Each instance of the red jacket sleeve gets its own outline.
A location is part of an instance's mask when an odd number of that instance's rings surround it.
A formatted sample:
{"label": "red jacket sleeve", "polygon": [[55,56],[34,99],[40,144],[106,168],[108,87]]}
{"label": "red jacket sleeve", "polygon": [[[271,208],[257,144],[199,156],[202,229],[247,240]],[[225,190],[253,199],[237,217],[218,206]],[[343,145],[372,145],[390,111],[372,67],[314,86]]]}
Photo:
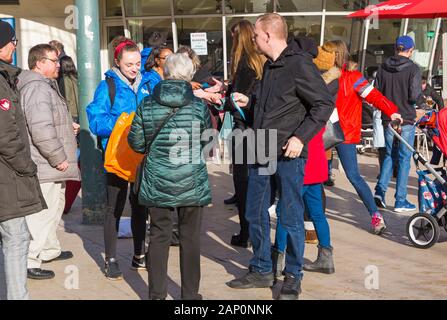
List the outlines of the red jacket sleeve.
{"label": "red jacket sleeve", "polygon": [[379,91],[363,77],[360,77],[358,81],[354,84],[354,88],[358,95],[364,99],[370,104],[379,109],[389,117],[393,114],[398,112],[398,108],[394,103],[389,100]]}

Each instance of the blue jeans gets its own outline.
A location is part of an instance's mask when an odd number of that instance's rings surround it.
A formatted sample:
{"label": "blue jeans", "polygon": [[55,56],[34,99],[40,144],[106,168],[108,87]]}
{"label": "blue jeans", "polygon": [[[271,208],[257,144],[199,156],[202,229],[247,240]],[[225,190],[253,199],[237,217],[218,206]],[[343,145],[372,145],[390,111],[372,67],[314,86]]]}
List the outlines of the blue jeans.
{"label": "blue jeans", "polygon": [[343,167],[347,177],[350,182],[355,189],[358,195],[367,209],[370,215],[373,216],[378,210],[376,205],[371,191],[369,187],[361,176],[359,172],[357,157],[356,144],[344,144],[344,143],[337,146],[336,149],[341,163]]}
{"label": "blue jeans", "polygon": [[[399,143],[398,150],[398,173],[397,177],[395,198],[397,202],[401,203],[407,199],[407,188],[408,180],[411,164],[412,152],[403,143]],[[395,151],[393,147],[394,136],[389,128],[385,128],[385,134],[386,152],[381,171],[379,180],[375,189],[377,193],[385,194],[387,190],[393,171],[393,166],[394,162],[392,156]],[[415,133],[415,127],[411,125],[404,125],[402,128],[401,137],[411,145],[414,145]]]}
{"label": "blue jeans", "polygon": [[[320,246],[326,248],[331,247],[330,234],[330,229],[324,212],[322,198],[323,200],[322,185],[320,184],[313,184],[303,186],[303,199],[306,210],[310,219],[314,224]],[[280,210],[277,208],[277,218],[278,216],[275,240],[275,248],[281,252],[285,252],[287,241],[287,234],[282,226],[280,222]],[[277,207],[280,207],[279,203]]]}
{"label": "blue jeans", "polygon": [[[281,198],[280,207],[281,214],[280,221],[287,234],[287,250],[285,266],[285,272],[301,279],[302,273],[305,234],[304,227],[304,207],[302,197],[302,190],[304,174],[305,160],[298,157],[298,159],[282,160],[278,160],[277,170],[274,175]],[[249,233],[253,248],[254,255],[250,262],[250,270],[254,272],[265,273],[272,273],[270,226],[270,219],[268,210],[271,204],[271,194],[273,191],[271,185],[271,176],[259,175],[259,166],[251,165],[249,169],[248,196],[247,194],[246,218],[249,224]]]}
{"label": "blue jeans", "polygon": [[27,287],[27,264],[28,250],[30,242],[30,236],[25,218],[19,218],[11,219],[0,223],[0,240],[3,251],[5,274],[7,289],[7,300],[29,300],[29,295]]}

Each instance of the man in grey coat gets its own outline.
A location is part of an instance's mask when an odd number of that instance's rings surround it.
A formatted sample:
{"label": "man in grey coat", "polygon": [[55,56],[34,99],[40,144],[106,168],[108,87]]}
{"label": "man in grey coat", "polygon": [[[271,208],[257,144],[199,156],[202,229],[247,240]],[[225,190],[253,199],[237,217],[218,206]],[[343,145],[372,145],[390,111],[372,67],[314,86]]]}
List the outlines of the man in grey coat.
{"label": "man in grey coat", "polygon": [[19,94],[16,87],[17,78],[22,70],[12,65],[12,59],[17,43],[14,30],[8,23],[0,21],[0,178],[0,242],[4,257],[4,267],[7,289],[7,298],[11,300],[23,300],[29,298],[27,287],[27,259],[30,236],[25,219],[25,216],[41,211],[46,208],[37,177],[37,167],[31,158],[29,141],[28,140],[25,120],[19,100]]}
{"label": "man in grey coat", "polygon": [[47,44],[43,44],[32,47],[29,53],[28,64],[31,71],[25,71],[20,74],[18,86],[26,119],[31,147],[31,156],[37,165],[40,184],[48,209],[27,217],[26,219],[32,238],[29,249],[28,260],[28,278],[39,280],[50,279],[55,276],[53,271],[41,269],[41,264],[49,261],[70,259],[74,255],[69,251],[62,251],[56,233],[63,211],[65,203],[65,182],[69,180],[79,181],[80,177],[76,156],[76,135],[79,130],[79,125],[73,123],[65,101],[60,93],[56,81],[60,67],[56,49]]}

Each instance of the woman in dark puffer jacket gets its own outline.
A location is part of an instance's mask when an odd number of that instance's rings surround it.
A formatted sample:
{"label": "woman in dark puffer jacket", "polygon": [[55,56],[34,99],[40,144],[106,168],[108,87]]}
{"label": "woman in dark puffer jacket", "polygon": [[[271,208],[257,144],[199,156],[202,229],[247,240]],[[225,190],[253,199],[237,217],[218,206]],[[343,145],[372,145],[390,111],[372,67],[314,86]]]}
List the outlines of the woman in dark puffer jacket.
{"label": "woman in dark puffer jacket", "polygon": [[173,223],[172,209],[177,210],[179,223],[180,263],[182,281],[181,296],[182,300],[196,300],[202,298],[198,293],[200,281],[200,232],[203,208],[211,203],[211,194],[206,165],[202,159],[203,146],[200,141],[195,141],[194,133],[202,133],[212,126],[209,111],[201,99],[195,97],[190,83],[194,73],[193,63],[186,54],[172,54],[166,60],[164,71],[165,79],[154,88],[153,95],[146,98],[138,108],[128,138],[129,144],[137,153],[145,153],[146,149],[150,146],[139,194],[139,203],[150,208],[150,214],[149,275],[149,299],[162,300],[167,297],[167,265],[171,240]]}

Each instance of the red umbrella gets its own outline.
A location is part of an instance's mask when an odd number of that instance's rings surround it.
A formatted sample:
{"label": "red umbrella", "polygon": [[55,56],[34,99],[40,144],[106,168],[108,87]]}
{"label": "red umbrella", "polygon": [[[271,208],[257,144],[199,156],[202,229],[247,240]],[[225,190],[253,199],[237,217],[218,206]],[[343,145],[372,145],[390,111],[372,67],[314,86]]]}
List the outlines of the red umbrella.
{"label": "red umbrella", "polygon": [[375,5],[377,6],[368,6],[367,8],[357,11],[347,17],[352,18],[366,18],[370,16],[378,15],[378,19],[390,19],[413,18],[426,18],[430,19],[447,17],[447,1],[443,0],[391,0]]}

